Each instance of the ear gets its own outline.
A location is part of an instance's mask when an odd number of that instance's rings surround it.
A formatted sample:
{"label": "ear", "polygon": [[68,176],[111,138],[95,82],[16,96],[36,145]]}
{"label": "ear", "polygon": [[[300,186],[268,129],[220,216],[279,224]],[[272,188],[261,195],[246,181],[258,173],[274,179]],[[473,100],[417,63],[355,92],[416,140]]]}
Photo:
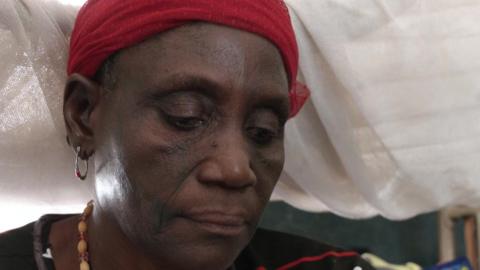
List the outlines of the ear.
{"label": "ear", "polygon": [[70,145],[75,148],[80,147],[80,151],[79,156],[84,160],[91,156],[95,151],[93,122],[96,122],[92,118],[92,113],[98,105],[101,97],[102,88],[95,82],[79,74],[73,74],[68,78],[64,93],[63,111],[67,134],[67,140]]}

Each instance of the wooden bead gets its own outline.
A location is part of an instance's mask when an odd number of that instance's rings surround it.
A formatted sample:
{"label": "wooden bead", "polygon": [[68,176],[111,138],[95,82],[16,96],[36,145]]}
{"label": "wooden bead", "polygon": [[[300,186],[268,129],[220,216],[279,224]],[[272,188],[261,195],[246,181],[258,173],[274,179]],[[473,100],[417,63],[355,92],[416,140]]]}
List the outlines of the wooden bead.
{"label": "wooden bead", "polygon": [[80,218],[78,225],[79,237],[79,241],[77,245],[77,249],[79,254],[80,264],[80,270],[90,270],[90,266],[88,262],[89,261],[88,248],[86,238],[87,228],[87,224],[86,222],[88,218],[91,214],[94,206],[93,201],[90,201],[84,211]]}
{"label": "wooden bead", "polygon": [[88,262],[87,262],[83,260],[82,260],[80,264],[80,270],[90,270],[90,266],[89,266]]}
{"label": "wooden bead", "polygon": [[78,231],[81,233],[85,233],[87,230],[87,226],[86,222],[82,221],[81,220],[78,224]]}
{"label": "wooden bead", "polygon": [[91,215],[89,214],[91,214],[93,209],[93,205],[91,205],[89,204],[84,210],[83,215],[87,217]]}
{"label": "wooden bead", "polygon": [[77,249],[80,254],[86,252],[87,250],[87,242],[85,240],[81,240],[78,242]]}

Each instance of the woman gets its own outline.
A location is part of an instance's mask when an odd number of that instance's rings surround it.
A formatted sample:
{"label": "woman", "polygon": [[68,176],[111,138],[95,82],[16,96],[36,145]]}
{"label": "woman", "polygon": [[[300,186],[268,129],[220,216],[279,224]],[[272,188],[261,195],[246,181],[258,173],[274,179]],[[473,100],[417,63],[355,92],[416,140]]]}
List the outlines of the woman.
{"label": "woman", "polygon": [[327,246],[293,236],[256,229],[258,221],[282,170],[284,160],[283,133],[286,120],[297,112],[304,100],[296,88],[298,53],[287,10],[281,0],[239,0],[235,1],[191,0],[94,0],[86,3],[79,13],[72,36],[64,101],[64,115],[69,144],[76,150],[76,175],[83,180],[87,174],[78,163],[94,157],[94,165],[96,198],[81,215],[47,215],[36,222],[0,236],[0,269],[262,269],[338,269],[369,268],[354,253],[337,251]]}

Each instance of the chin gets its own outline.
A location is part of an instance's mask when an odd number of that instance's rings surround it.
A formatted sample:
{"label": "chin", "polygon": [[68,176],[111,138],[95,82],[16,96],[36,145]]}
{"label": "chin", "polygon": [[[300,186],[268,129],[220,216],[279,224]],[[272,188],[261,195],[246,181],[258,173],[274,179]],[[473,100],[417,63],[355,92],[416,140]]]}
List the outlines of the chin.
{"label": "chin", "polygon": [[[226,270],[232,265],[239,254],[241,250],[227,250],[221,246],[189,247],[185,246],[181,248],[172,248],[169,255],[168,253],[168,258],[160,259],[159,264],[164,265],[169,265],[171,269],[188,270],[206,269],[207,270]],[[165,257],[165,254],[160,255]]]}
{"label": "chin", "polygon": [[234,262],[238,254],[234,254],[233,256],[225,256],[225,254],[218,254],[218,256],[211,254],[211,256],[202,257],[190,256],[191,260],[188,264],[184,269],[197,269],[220,270],[225,270],[229,268]]}
{"label": "chin", "polygon": [[250,240],[249,233],[246,231],[234,237],[221,235],[212,235],[211,233],[197,230],[196,228],[187,230],[173,226],[154,237],[154,242],[151,237],[149,243],[141,243],[144,247],[149,246],[144,250],[157,260],[159,265],[168,265],[167,269],[195,270],[199,269],[214,270],[226,270],[231,266]]}

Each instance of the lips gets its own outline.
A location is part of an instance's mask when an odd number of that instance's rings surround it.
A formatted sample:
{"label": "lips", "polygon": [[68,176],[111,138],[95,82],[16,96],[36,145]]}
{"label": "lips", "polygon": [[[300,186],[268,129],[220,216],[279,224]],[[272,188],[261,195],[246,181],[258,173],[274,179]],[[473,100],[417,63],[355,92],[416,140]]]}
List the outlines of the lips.
{"label": "lips", "polygon": [[241,234],[247,227],[247,223],[245,215],[240,211],[232,211],[203,210],[199,211],[191,211],[181,216],[196,224],[201,229],[210,233],[219,235],[228,236],[235,236]]}

